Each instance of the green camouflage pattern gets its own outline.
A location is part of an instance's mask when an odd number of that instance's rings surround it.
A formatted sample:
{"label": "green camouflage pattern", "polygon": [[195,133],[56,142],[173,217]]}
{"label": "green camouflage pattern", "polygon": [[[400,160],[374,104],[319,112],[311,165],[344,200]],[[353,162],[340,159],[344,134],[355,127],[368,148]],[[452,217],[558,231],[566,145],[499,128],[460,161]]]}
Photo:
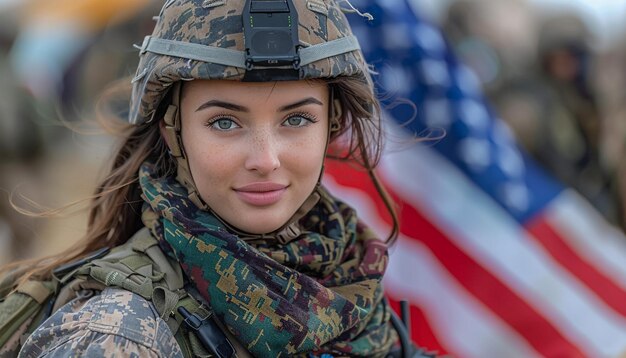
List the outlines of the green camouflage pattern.
{"label": "green camouflage pattern", "polygon": [[146,203],[143,214],[144,223],[161,242],[164,250],[178,259],[184,271],[224,325],[255,357],[281,357],[328,353],[334,356],[356,356],[383,357],[397,341],[397,334],[389,322],[391,309],[383,298],[381,280],[388,261],[387,246],[359,221],[354,210],[321,189],[322,199],[299,223],[302,234],[284,245],[271,238],[246,241],[228,232],[216,217],[198,208],[189,200],[187,190],[173,178],[156,176],[153,164],[144,163],[138,174]]}
{"label": "green camouflage pattern", "polygon": [[168,326],[159,316],[152,304],[140,296],[129,291],[117,288],[107,288],[98,295],[91,297],[80,296],[67,304],[57,311],[31,334],[20,351],[19,358],[56,357],[164,357],[182,358],[183,355],[177,342]]}
{"label": "green camouflage pattern", "polygon": [[[242,11],[245,1],[169,0],[163,7],[152,35],[156,38],[179,41],[243,51],[244,47]],[[218,64],[156,54],[148,52],[140,53],[140,60],[135,77],[132,81],[133,85],[129,117],[129,123],[140,124],[150,120],[173,82],[181,80],[214,79],[241,80],[246,72],[242,69]],[[333,0],[293,0],[299,19],[299,37],[302,47],[326,42],[351,35],[349,24],[339,5]],[[368,77],[367,68],[362,54],[360,50],[317,61],[299,68],[299,79],[330,78],[341,76],[353,76]]]}

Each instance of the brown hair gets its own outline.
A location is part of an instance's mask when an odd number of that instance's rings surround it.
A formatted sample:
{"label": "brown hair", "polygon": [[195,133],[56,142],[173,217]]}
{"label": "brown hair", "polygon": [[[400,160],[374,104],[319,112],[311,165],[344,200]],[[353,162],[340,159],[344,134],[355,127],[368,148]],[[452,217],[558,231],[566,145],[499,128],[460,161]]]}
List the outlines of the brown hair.
{"label": "brown hair", "polygon": [[[138,171],[141,164],[148,159],[153,161],[162,175],[170,175],[175,173],[176,167],[175,161],[168,153],[167,147],[160,133],[158,124],[152,123],[135,126],[125,123],[118,117],[113,124],[108,116],[102,116],[107,122],[102,122],[112,133],[121,137],[122,141],[113,158],[108,174],[97,187],[89,205],[88,225],[86,234],[78,243],[58,255],[51,256],[44,260],[27,260],[11,264],[0,268],[0,273],[26,265],[33,267],[22,276],[22,280],[34,277],[42,279],[49,278],[53,269],[63,264],[74,261],[104,247],[115,247],[124,243],[143,226],[141,219],[143,201],[138,180]],[[339,77],[327,81],[331,91],[341,104],[343,113],[339,121],[340,130],[333,133],[330,140],[334,141],[341,137],[350,139],[347,150],[339,154],[329,154],[329,157],[344,161],[354,161],[367,171],[381,197],[385,203],[393,221],[393,227],[387,241],[391,245],[398,235],[398,221],[392,201],[373,170],[380,160],[383,138],[380,122],[380,107],[371,89],[371,83],[367,77]],[[106,106],[108,100],[118,94],[121,89],[117,86],[109,95],[104,95],[98,106],[100,113]]]}

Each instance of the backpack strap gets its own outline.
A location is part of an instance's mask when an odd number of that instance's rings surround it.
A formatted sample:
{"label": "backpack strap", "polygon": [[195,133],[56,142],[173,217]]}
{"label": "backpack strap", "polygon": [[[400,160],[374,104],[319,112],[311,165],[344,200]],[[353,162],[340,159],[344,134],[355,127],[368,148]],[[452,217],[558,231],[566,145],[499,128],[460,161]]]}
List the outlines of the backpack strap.
{"label": "backpack strap", "polygon": [[2,302],[10,293],[14,292],[17,283],[19,278],[23,276],[31,267],[23,265],[15,268],[12,270],[7,272],[0,280],[0,302]]}
{"label": "backpack strap", "polygon": [[46,281],[38,281],[30,280],[21,284],[11,293],[4,297],[0,306],[0,347],[4,347],[5,344],[18,347],[23,335],[31,333],[45,317],[48,311],[47,306],[53,301],[48,299],[56,292],[57,286],[56,282]]}
{"label": "backpack strap", "polygon": [[[65,282],[60,280],[53,273],[53,278],[46,280],[38,280],[32,279],[19,283],[20,279],[32,267],[26,266],[21,266],[3,276],[0,282],[0,357],[12,357],[17,355],[20,348],[31,333],[57,309],[63,304],[76,297],[77,290],[68,290],[65,286]],[[109,249],[102,249],[76,262],[61,266],[56,270],[70,270],[85,263],[89,260],[104,254]]]}
{"label": "backpack strap", "polygon": [[166,321],[179,299],[185,295],[183,288],[184,278],[179,264],[173,260],[167,258],[158,245],[158,241],[154,239],[147,228],[143,228],[130,238],[125,244],[115,247],[104,257],[93,260],[79,268],[71,274],[73,279],[82,279],[86,281],[95,281],[107,287],[119,287],[137,294],[154,303],[158,313]]}
{"label": "backpack strap", "polygon": [[[79,286],[91,282],[108,287],[119,287],[139,295],[152,302],[158,314],[168,325],[185,356],[212,357],[216,354],[207,350],[215,347],[208,345],[206,340],[207,324],[213,328],[211,337],[225,337],[226,332],[223,326],[218,327],[217,320],[214,320],[209,306],[190,295],[179,263],[165,254],[147,228],[142,228],[124,244],[116,247],[103,257],[92,260],[67,275],[63,280],[74,279]],[[229,340],[224,338],[218,341],[230,344]],[[221,356],[235,357],[233,348],[232,355],[217,355]],[[201,325],[194,325],[198,320]],[[184,316],[185,311],[189,316]]]}

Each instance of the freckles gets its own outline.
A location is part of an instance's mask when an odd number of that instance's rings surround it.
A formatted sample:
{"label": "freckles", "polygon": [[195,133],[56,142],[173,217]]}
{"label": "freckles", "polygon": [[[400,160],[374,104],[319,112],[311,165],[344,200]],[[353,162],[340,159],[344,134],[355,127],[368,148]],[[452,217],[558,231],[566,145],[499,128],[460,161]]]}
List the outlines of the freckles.
{"label": "freckles", "polygon": [[233,163],[233,156],[228,147],[206,141],[202,141],[201,145],[195,145],[193,152],[188,152],[189,161],[194,175],[199,177],[194,179],[201,183],[205,184],[218,183],[232,171]]}
{"label": "freckles", "polygon": [[290,163],[292,168],[300,168],[300,171],[317,171],[322,164],[325,154],[324,150],[326,142],[325,134],[321,136],[317,134],[313,134],[305,136],[299,140],[286,143],[283,149],[283,160]]}
{"label": "freckles", "polygon": [[234,153],[227,148],[223,148],[222,146],[217,146],[213,145],[215,146],[204,148],[201,154],[200,159],[203,163],[202,164],[206,169],[217,173],[223,173],[228,171],[229,167],[232,167],[234,163]]}
{"label": "freckles", "polygon": [[252,148],[253,148],[257,151],[263,150],[265,142],[269,142],[269,144],[273,144],[272,141],[271,137],[269,133],[263,132],[265,133],[256,133],[250,138],[250,142],[248,145]]}
{"label": "freckles", "polygon": [[309,135],[301,136],[296,140],[292,140],[286,141],[283,148],[291,153],[298,151],[305,151],[308,153],[312,152],[317,152],[317,148],[323,148],[325,139],[322,138],[316,134]]}

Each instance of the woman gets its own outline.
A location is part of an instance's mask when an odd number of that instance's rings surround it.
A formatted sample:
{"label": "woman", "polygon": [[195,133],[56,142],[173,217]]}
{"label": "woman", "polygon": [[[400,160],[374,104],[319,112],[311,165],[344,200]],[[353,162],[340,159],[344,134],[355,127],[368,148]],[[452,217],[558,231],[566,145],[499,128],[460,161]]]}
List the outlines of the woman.
{"label": "woman", "polygon": [[[387,261],[387,247],[395,238],[395,230],[385,244],[357,219],[355,211],[329,194],[320,183],[329,147],[341,147],[341,158],[355,160],[367,169],[393,215],[392,206],[372,171],[380,155],[379,109],[363,57],[341,8],[332,0],[272,1],[168,0],[161,11],[153,35],[146,38],[140,50],[140,62],[133,84],[127,137],[114,159],[112,171],[99,187],[91,211],[87,236],[78,247],[27,275],[48,278],[54,269],[79,267],[93,258],[89,254],[104,247],[116,248],[107,257],[123,256],[116,249],[132,246],[132,251],[153,239],[172,265],[170,279],[183,269],[184,289],[143,293],[130,280],[110,271],[100,282],[108,286],[101,291],[82,287],[76,298],[58,310],[28,338],[21,351],[21,356],[179,356],[197,354],[198,342],[212,355],[236,356],[385,356],[397,346],[398,335],[390,322],[391,311],[383,298],[381,281]],[[188,296],[204,305],[204,317],[176,304]],[[223,335],[216,339],[204,329],[216,323]],[[179,340],[180,326],[197,334]],[[149,232],[148,239],[135,238]]]}

